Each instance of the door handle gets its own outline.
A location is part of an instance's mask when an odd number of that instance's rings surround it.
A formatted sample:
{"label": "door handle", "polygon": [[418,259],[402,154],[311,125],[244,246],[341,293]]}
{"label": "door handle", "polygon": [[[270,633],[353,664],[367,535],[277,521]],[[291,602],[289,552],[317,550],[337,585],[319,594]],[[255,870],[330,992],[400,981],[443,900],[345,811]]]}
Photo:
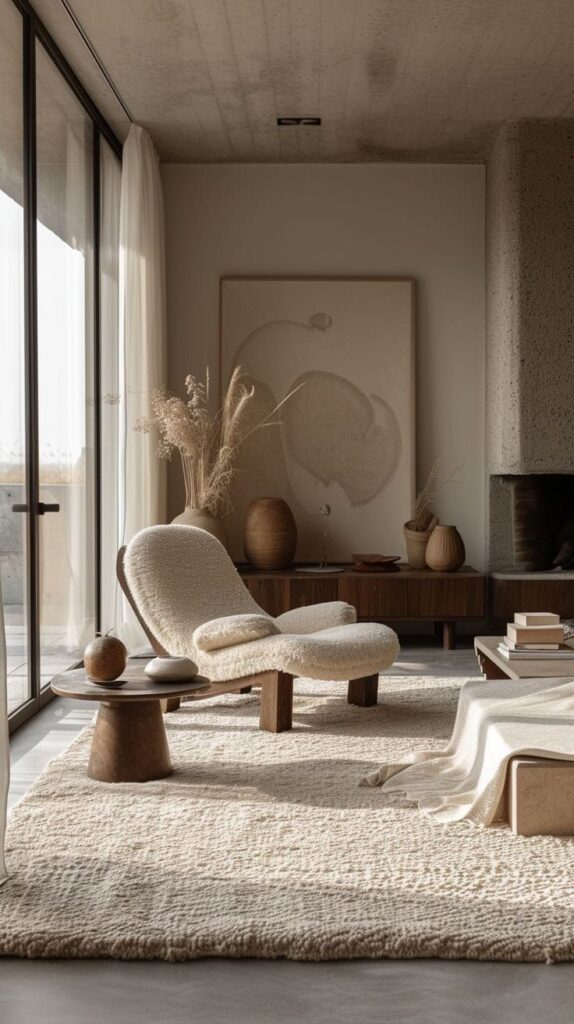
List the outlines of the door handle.
{"label": "door handle", "polygon": [[[55,513],[60,511],[60,505],[57,503],[47,503],[39,502],[37,508],[37,515],[43,515],[46,513]],[[15,504],[11,506],[13,512],[22,513],[28,512],[28,504]]]}

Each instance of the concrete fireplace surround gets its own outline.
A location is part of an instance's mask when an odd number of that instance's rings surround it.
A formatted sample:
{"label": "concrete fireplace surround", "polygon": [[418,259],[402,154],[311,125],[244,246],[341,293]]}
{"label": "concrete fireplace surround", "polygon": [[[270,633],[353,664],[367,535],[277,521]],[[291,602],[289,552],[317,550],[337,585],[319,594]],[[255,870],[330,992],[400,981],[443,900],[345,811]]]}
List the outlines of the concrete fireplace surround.
{"label": "concrete fireplace surround", "polygon": [[486,394],[487,470],[489,477],[489,568],[512,568],[511,513],[510,490],[501,477],[517,474],[574,474],[574,404],[572,384],[574,342],[574,120],[550,121],[538,120],[506,124],[497,137],[487,171],[487,309]]}
{"label": "concrete fireplace surround", "polygon": [[506,125],[496,140],[487,175],[487,463],[490,474],[574,473],[574,424],[572,392],[572,369],[574,323],[574,120],[557,122],[529,121]]}

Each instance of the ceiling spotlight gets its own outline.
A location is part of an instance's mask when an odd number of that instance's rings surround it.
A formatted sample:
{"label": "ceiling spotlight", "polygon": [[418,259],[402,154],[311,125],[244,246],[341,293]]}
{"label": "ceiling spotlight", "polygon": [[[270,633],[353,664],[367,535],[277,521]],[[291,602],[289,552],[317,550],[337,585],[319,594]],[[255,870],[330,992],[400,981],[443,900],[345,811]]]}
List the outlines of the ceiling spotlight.
{"label": "ceiling spotlight", "polygon": [[302,125],[313,126],[320,126],[322,122],[320,117],[277,117],[277,126],[298,126]]}

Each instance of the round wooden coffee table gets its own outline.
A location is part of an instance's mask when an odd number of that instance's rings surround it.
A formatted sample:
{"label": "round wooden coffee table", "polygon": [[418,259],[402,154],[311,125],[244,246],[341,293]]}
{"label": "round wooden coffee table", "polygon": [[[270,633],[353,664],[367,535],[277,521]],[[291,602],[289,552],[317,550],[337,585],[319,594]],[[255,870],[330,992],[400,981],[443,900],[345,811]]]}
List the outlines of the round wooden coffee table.
{"label": "round wooden coffee table", "polygon": [[211,688],[208,680],[198,676],[191,680],[178,683],[158,683],[148,679],[144,672],[144,661],[136,665],[130,663],[120,678],[128,680],[120,687],[94,684],[88,680],[84,669],[71,670],[56,676],[51,683],[52,690],[59,696],[100,702],[88,767],[88,776],[99,781],[112,783],[127,782],[143,782],[166,777],[173,772],[160,703],[162,699],[179,698],[191,695],[208,695]]}

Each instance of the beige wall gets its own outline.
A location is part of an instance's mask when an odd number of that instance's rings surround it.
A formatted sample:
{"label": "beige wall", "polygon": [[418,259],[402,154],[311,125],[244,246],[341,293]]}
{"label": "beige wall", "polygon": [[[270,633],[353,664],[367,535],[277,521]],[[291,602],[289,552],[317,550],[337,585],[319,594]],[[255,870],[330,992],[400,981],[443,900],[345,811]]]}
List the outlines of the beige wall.
{"label": "beige wall", "polygon": [[[458,484],[450,486],[435,502],[442,521],[457,524],[465,540],[468,560],[478,568],[484,567],[485,529],[484,438],[484,167],[480,166],[371,164],[361,165],[163,165],[166,206],[169,363],[169,386],[181,391],[186,373],[203,374],[208,364],[215,379],[218,366],[219,277],[229,275],[414,276],[417,287],[417,473],[419,484],[438,456],[446,468],[462,462]],[[170,514],[181,511],[182,493],[178,472],[171,472]]]}

